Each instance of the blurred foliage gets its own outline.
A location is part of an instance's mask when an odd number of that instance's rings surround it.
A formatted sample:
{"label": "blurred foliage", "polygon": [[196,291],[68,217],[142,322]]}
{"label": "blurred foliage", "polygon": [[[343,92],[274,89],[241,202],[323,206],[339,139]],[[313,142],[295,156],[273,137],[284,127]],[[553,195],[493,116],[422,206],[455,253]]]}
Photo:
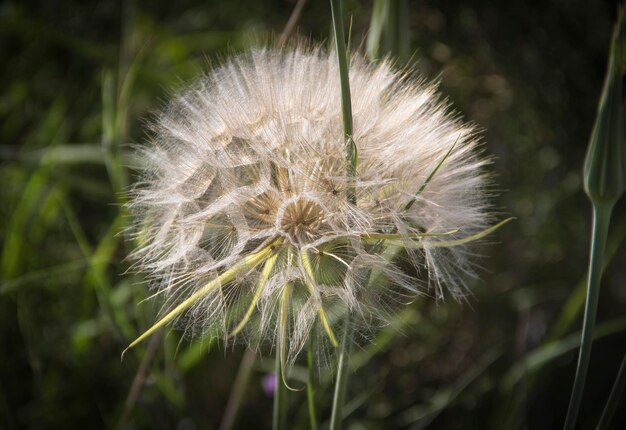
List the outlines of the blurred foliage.
{"label": "blurred foliage", "polygon": [[[143,279],[129,271],[127,256],[132,244],[123,234],[127,219],[121,205],[136,164],[130,145],[146,140],[144,124],[175,88],[201,74],[226,55],[272,39],[283,30],[295,3],[288,0],[138,2],[60,0],[56,1],[3,2],[0,6],[0,235],[0,428],[101,428],[206,429],[218,427],[236,377],[243,349],[180,340],[180,332],[170,331],[137,348],[120,364],[120,351],[153,321],[159,304],[150,300]],[[415,1],[403,2],[402,21],[410,47],[408,61],[428,78],[440,80],[442,91],[463,115],[483,127],[487,153],[494,155],[493,168],[497,173],[496,208],[519,219],[494,234],[491,245],[482,249],[483,278],[473,283],[474,296],[463,304],[422,299],[405,308],[396,321],[355,352],[346,408],[349,429],[409,428],[474,429],[557,428],[562,424],[573,379],[584,289],[590,210],[581,188],[581,167],[601,88],[615,8],[613,2],[572,0],[511,2]],[[626,220],[623,199],[615,209],[589,378],[580,418],[582,429],[596,424],[624,353],[626,337]],[[239,410],[236,428],[269,428],[272,401],[261,388],[274,360],[269,357],[255,361]],[[299,34],[324,44],[330,36],[329,2],[309,1],[298,24]],[[352,46],[364,50],[374,1],[348,0],[345,13],[352,16]],[[305,393],[290,396],[289,417],[292,429],[308,427]],[[319,375],[318,416],[328,418],[332,388],[330,376]],[[626,407],[616,413],[615,429],[626,422]],[[295,368],[294,375],[306,375],[305,369]]]}

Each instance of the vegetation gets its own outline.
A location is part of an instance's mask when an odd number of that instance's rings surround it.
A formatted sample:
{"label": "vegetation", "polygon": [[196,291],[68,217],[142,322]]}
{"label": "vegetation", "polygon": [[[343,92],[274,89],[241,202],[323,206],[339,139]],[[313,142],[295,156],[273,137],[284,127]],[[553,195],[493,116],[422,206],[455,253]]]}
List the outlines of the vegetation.
{"label": "vegetation", "polygon": [[[216,428],[234,420],[236,428],[271,427],[273,398],[263,390],[275,364],[268,351],[262,360],[240,347],[225,349],[218,343],[185,341],[176,330],[164,330],[128,352],[120,364],[121,350],[154,323],[160,302],[149,300],[144,278],[130,271],[127,256],[134,245],[125,232],[130,220],[123,207],[127,187],[133,180],[139,162],[131,147],[147,139],[146,122],[172,90],[202,73],[231,53],[279,38],[296,4],[290,0],[259,1],[91,2],[64,0],[56,2],[6,2],[0,5],[0,230],[0,428]],[[351,20],[351,49],[393,53],[429,79],[440,79],[442,90],[466,118],[483,128],[487,154],[493,154],[502,218],[514,215],[518,219],[490,236],[492,244],[481,248],[481,279],[472,282],[473,296],[464,303],[423,298],[406,307],[389,326],[352,353],[343,428],[366,429],[391,428],[474,429],[559,428],[564,422],[573,381],[584,305],[591,213],[583,188],[582,168],[605,73],[615,12],[614,3],[557,0],[499,3],[406,1],[389,15],[403,28],[401,44],[387,33],[378,48],[366,41],[372,13],[382,2],[346,0],[344,15]],[[578,419],[580,429],[596,426],[624,357],[626,338],[626,204],[623,198],[614,205],[588,375]],[[309,1],[297,23],[298,35],[329,44],[332,30],[329,3]],[[334,382],[328,374],[316,374],[315,406],[321,429],[329,425]],[[289,428],[309,428],[307,394],[290,392],[286,411]],[[291,375],[307,383],[306,356],[301,358]],[[615,429],[626,423],[626,409],[617,407],[613,421]]]}

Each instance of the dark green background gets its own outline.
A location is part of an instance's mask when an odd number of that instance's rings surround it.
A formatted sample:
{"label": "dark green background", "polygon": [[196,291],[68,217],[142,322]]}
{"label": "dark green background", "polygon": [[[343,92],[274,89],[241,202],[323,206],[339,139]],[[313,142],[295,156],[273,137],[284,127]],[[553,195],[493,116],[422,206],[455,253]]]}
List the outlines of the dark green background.
{"label": "dark green background", "polygon": [[[263,42],[281,32],[295,4],[288,0],[135,2],[61,0],[32,2],[5,1],[0,6],[0,317],[0,429],[113,428],[119,424],[132,381],[148,345],[143,343],[120,364],[120,351],[153,321],[159,304],[139,301],[148,295],[140,276],[127,273],[130,244],[121,232],[128,220],[119,214],[125,187],[133,179],[131,144],[145,141],[145,123],[174,90],[229,54]],[[442,91],[466,118],[480,125],[498,179],[497,210],[518,219],[491,236],[491,245],[481,248],[482,280],[473,283],[474,297],[464,304],[422,298],[403,311],[397,322],[354,353],[359,365],[349,387],[347,429],[431,428],[436,429],[548,429],[562,426],[575,368],[576,333],[579,328],[591,209],[582,191],[580,170],[603,79],[615,7],[614,2],[569,0],[500,2],[484,1],[409,1],[410,62],[429,79],[440,79]],[[219,424],[243,349],[180,341],[175,330],[159,343],[140,398],[125,419],[127,428],[211,429]],[[592,428],[597,421],[626,347],[626,220],[623,200],[616,208],[609,243],[610,262],[603,283],[598,322],[602,338],[595,343],[579,428]],[[268,356],[255,365],[238,418],[238,428],[269,428],[272,400],[264,395],[260,384],[274,362]],[[300,35],[326,44],[331,31],[328,1],[309,0],[298,26]],[[346,1],[346,14],[353,17],[353,46],[363,46],[371,14],[372,1]],[[307,428],[305,393],[292,393],[288,412],[293,428]],[[321,384],[317,409],[323,420],[329,417],[331,384]],[[615,429],[626,422],[624,402],[616,417]]]}

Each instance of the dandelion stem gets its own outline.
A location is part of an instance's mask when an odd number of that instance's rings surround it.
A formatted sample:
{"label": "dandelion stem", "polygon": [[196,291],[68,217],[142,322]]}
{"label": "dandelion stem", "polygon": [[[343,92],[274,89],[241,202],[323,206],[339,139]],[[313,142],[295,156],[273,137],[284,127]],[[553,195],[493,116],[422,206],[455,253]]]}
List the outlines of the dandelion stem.
{"label": "dandelion stem", "polygon": [[282,355],[282,342],[285,340],[281,338],[280,330],[277,335],[277,347],[275,365],[275,371],[276,383],[273,410],[273,417],[272,430],[284,430],[286,427],[286,412],[287,388],[284,382]]}
{"label": "dandelion stem", "polygon": [[590,359],[593,336],[593,330],[596,318],[600,287],[603,259],[613,205],[594,204],[593,211],[593,226],[591,240],[590,259],[589,263],[587,296],[579,356],[574,383],[564,427],[565,430],[573,430],[576,423],[581,402]]}
{"label": "dandelion stem", "polygon": [[352,344],[352,332],[353,330],[351,318],[351,313],[348,313],[345,320],[345,325],[342,340],[337,372],[330,425],[330,430],[340,430],[343,417],[343,403],[347,387],[348,373],[348,365]]}
{"label": "dandelion stem", "polygon": [[315,407],[315,401],[314,396],[315,392],[314,383],[314,362],[313,358],[314,344],[314,337],[311,336],[308,341],[307,358],[308,373],[307,388],[307,400],[309,416],[310,426],[310,430],[318,430],[317,421]]}

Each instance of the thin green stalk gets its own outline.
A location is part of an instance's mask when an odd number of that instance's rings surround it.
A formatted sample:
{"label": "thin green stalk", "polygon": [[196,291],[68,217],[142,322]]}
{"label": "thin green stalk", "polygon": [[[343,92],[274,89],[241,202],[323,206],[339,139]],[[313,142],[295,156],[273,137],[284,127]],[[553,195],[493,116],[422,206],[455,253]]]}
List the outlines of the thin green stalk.
{"label": "thin green stalk", "polygon": [[380,58],[381,46],[383,39],[384,30],[389,10],[389,2],[385,0],[374,0],[372,11],[372,17],[370,22],[366,44],[366,52],[369,59],[374,60]]}
{"label": "thin green stalk", "polygon": [[[349,80],[349,70],[348,59],[346,51],[345,37],[342,12],[342,4],[341,0],[330,0],[333,23],[333,28],[335,43],[338,59],[338,65],[340,78],[342,109],[342,116],[347,153],[348,169],[349,176],[355,177],[358,158],[356,145],[352,137],[353,133],[353,126],[351,100]],[[351,203],[355,204],[355,197],[353,192],[350,198]]]}
{"label": "thin green stalk", "polygon": [[367,55],[370,60],[376,60],[386,56],[391,56],[404,62],[407,60],[410,46],[410,35],[408,5],[407,0],[375,0],[373,6],[372,14],[366,44],[366,51]]}
{"label": "thin green stalk", "polygon": [[[353,127],[349,75],[349,65],[346,51],[345,34],[343,25],[342,4],[341,0],[330,0],[334,36],[338,60],[342,102],[342,115],[346,150],[348,177],[355,178],[357,174],[358,155],[356,145],[353,139]],[[330,430],[339,430],[341,426],[343,405],[346,391],[348,376],[348,365],[352,342],[352,317],[349,309],[345,317],[344,330],[340,349],[336,382],[333,401]],[[356,205],[356,194],[353,182],[348,188],[347,199],[350,204]]]}
{"label": "thin green stalk", "polygon": [[614,28],[607,72],[595,122],[591,135],[583,168],[584,188],[593,205],[593,225],[589,265],[587,297],[578,365],[564,427],[567,430],[574,430],[581,403],[590,357],[593,327],[595,323],[604,255],[612,209],[626,189],[626,152],[626,128],[624,124],[624,101],[623,82],[626,75],[626,23],[623,7],[619,7],[617,23]]}
{"label": "thin green stalk", "polygon": [[589,364],[592,344],[593,332],[596,318],[600,287],[603,259],[613,205],[609,204],[594,204],[593,211],[593,224],[590,254],[587,297],[579,355],[578,364],[564,428],[566,430],[574,430],[581,402]]}
{"label": "thin green stalk", "polygon": [[351,138],[353,129],[350,89],[349,84],[348,59],[346,50],[345,35],[343,23],[342,4],[342,0],[331,0],[331,10],[333,22],[333,30],[338,59],[338,63],[340,79],[342,102],[342,115],[345,138]]}
{"label": "thin green stalk", "polygon": [[626,354],[625,354],[620,367],[617,377],[610,394],[608,400],[597,427],[597,430],[607,430],[619,403],[620,398],[626,386]]}
{"label": "thin green stalk", "polygon": [[253,368],[256,357],[254,351],[247,348],[244,354],[229,397],[222,420],[220,424],[219,430],[232,430],[234,427],[236,418],[246,391]]}
{"label": "thin green stalk", "polygon": [[315,400],[314,396],[315,392],[314,383],[315,383],[314,372],[314,360],[313,356],[314,342],[314,338],[311,336],[308,343],[307,359],[308,369],[307,392],[307,401],[309,414],[310,428],[312,430],[318,430],[317,421],[315,409]]}
{"label": "thin green stalk", "polygon": [[332,411],[330,425],[330,430],[340,430],[343,416],[342,410],[347,386],[348,376],[348,367],[352,344],[352,332],[353,330],[350,312],[348,313],[345,320],[344,332],[340,348],[341,348],[339,359],[332,407]]}
{"label": "thin green stalk", "polygon": [[102,246],[107,244],[107,237],[113,240],[113,248],[117,243],[117,236],[122,220],[119,216],[114,220],[108,232],[102,239],[98,248],[94,251],[88,242],[87,237],[81,226],[77,216],[63,192],[58,193],[59,202],[65,213],[68,224],[85,258],[89,263],[89,270],[87,274],[87,280],[93,282],[96,295],[99,304],[103,310],[106,319],[112,326],[116,335],[123,341],[127,338],[132,336],[133,328],[129,323],[124,312],[120,309],[115,307],[112,301],[112,293],[114,289],[107,277],[105,272],[110,258],[103,257],[103,250]]}
{"label": "thin green stalk", "polygon": [[277,337],[277,344],[275,366],[275,375],[276,379],[275,394],[273,408],[273,415],[272,430],[282,430],[286,429],[286,410],[287,390],[282,373],[283,369],[280,350],[280,341],[281,343],[280,334]]}
{"label": "thin green stalk", "polygon": [[[574,321],[582,311],[585,300],[585,290],[586,278],[584,275],[577,284],[575,290],[572,292],[562,308],[546,339],[544,339],[544,343],[555,340],[566,334]],[[614,259],[618,251],[626,240],[626,220],[622,219],[620,223],[613,225],[612,233],[607,244],[604,257],[603,266],[603,272],[605,272]]]}

